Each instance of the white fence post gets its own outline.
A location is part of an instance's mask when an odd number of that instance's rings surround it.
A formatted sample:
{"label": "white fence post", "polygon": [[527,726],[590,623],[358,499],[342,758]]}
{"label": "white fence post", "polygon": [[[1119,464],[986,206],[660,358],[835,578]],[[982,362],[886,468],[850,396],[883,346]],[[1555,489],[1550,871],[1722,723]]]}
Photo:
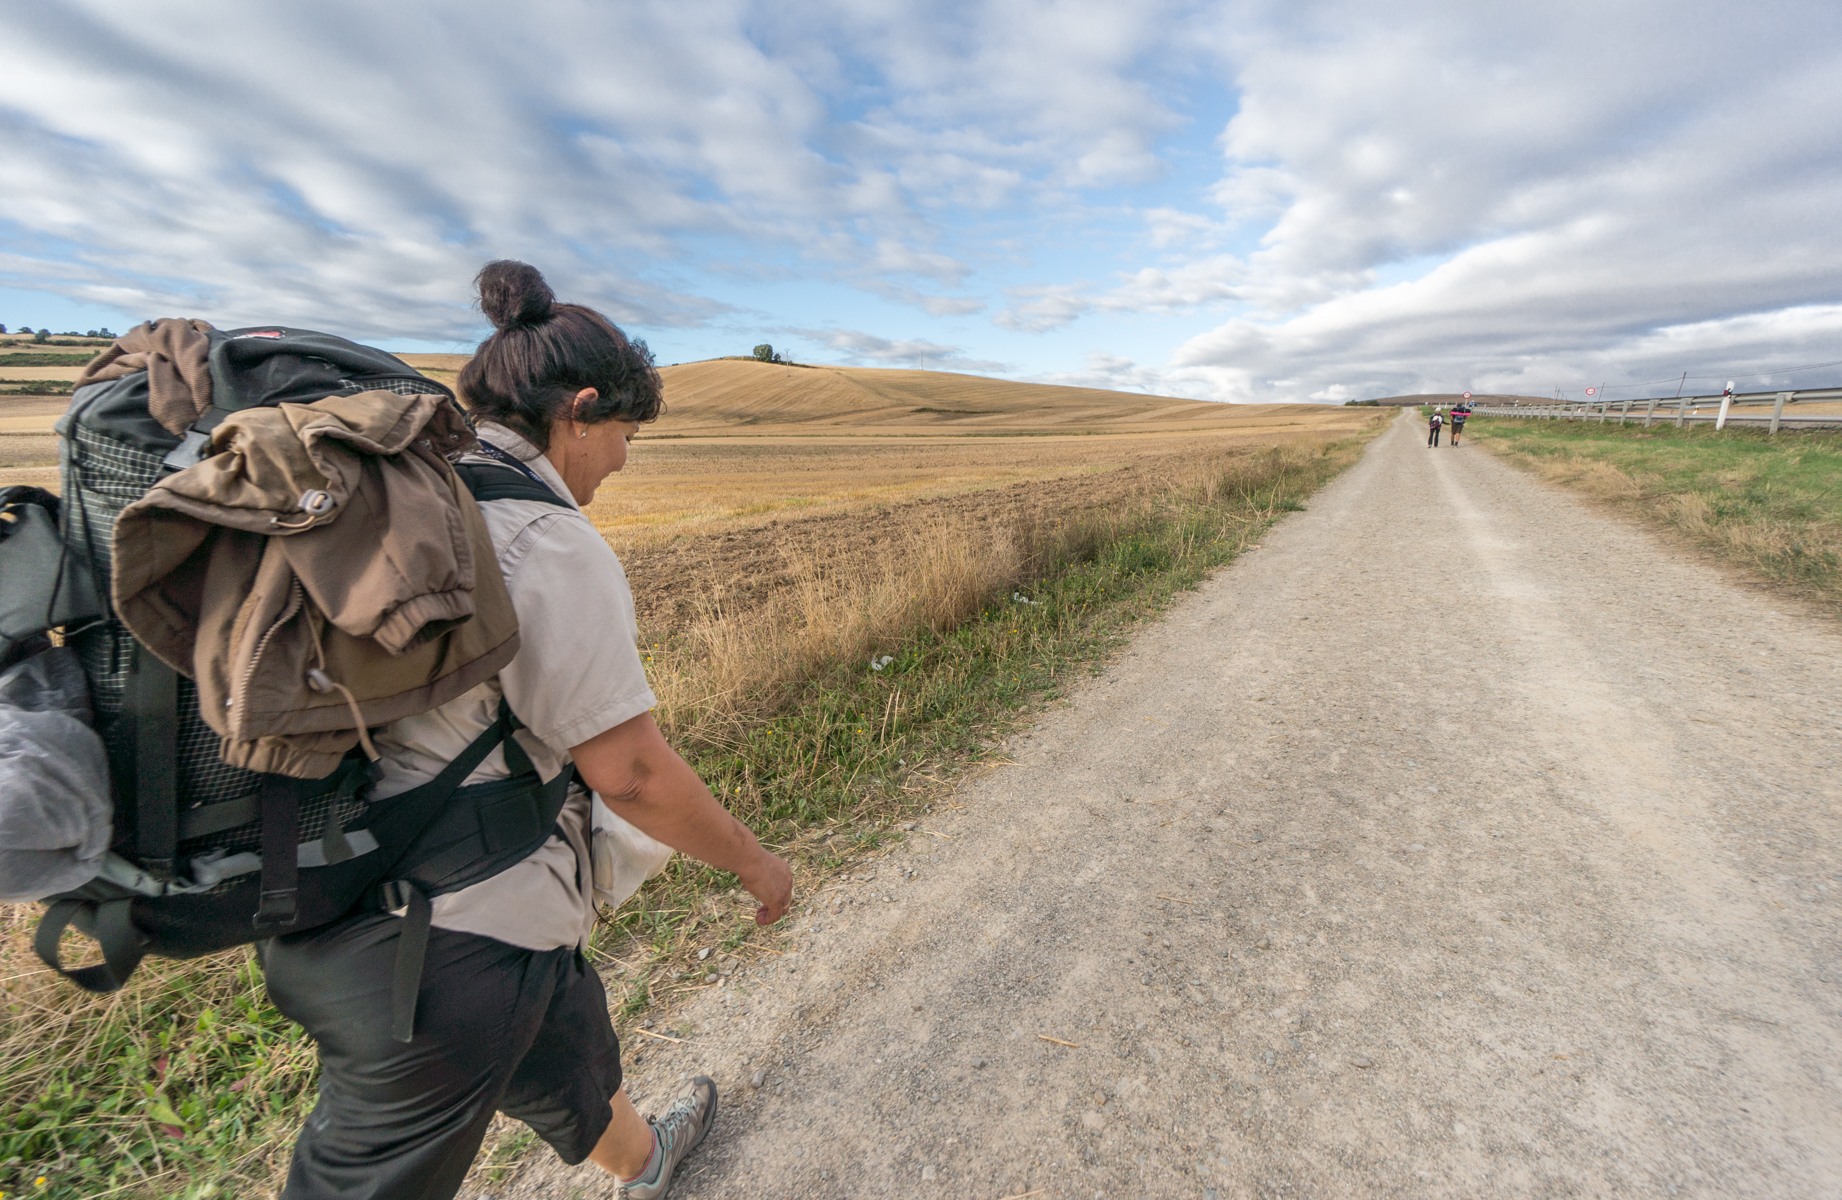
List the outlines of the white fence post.
{"label": "white fence post", "polygon": [[1626,424],[1632,401],[1627,398],[1622,404],[1620,420],[1618,423],[1621,427]]}
{"label": "white fence post", "polygon": [[1779,392],[1776,397],[1768,434],[1775,435],[1779,428],[1784,407],[1792,393],[1788,392]]}
{"label": "white fence post", "polygon": [[1681,428],[1684,426],[1687,407],[1689,401],[1685,399],[1678,399],[1677,404],[1677,409],[1674,423],[1677,428]]}
{"label": "white fence post", "polygon": [[1657,398],[1653,397],[1648,400],[1643,425],[1644,429],[1650,427],[1657,402]]}

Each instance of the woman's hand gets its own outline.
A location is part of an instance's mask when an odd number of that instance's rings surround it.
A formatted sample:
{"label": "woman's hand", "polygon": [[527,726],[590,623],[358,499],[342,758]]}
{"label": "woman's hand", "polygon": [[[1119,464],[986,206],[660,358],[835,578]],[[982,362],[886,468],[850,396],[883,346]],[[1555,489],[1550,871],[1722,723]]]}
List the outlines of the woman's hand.
{"label": "woman's hand", "polygon": [[792,877],[789,864],[782,858],[762,849],[756,866],[747,872],[736,872],[744,887],[761,902],[755,915],[756,924],[766,927],[773,924],[785,915],[792,902]]}
{"label": "woman's hand", "polygon": [[570,754],[585,783],[617,814],[644,832],[671,847],[719,869],[732,872],[761,903],[756,915],[757,924],[770,925],[784,916],[791,904],[792,880],[788,863],[764,849],[748,828],[727,812],[684,760],[666,742],[649,712],[608,730],[571,749]]}

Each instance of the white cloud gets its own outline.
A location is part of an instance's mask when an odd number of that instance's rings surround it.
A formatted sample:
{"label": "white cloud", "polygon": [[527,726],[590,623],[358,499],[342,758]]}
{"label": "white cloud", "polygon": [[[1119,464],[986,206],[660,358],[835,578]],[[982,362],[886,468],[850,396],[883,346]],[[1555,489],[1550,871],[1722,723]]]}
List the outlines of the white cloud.
{"label": "white cloud", "polygon": [[[1172,118],[1130,68],[1156,46],[1158,10],[1024,0],[943,20],[931,6],[818,3],[757,12],[740,3],[659,1],[608,8],[578,0],[539,0],[512,17],[485,2],[365,6],[346,0],[293,11],[176,0],[155,20],[125,0],[80,1],[10,9],[0,19],[0,165],[5,166],[14,284],[66,290],[72,265],[135,311],[201,307],[222,319],[310,319],[370,335],[454,337],[478,326],[465,306],[468,278],[484,258],[507,253],[537,260],[567,293],[648,325],[694,325],[733,307],[678,267],[714,238],[764,257],[802,255],[833,280],[879,292],[917,278],[957,288],[974,267],[942,244],[941,206],[994,207],[1045,187],[1112,184],[1158,173],[1154,139]],[[984,298],[914,294],[912,302],[936,317],[976,312]],[[403,48],[402,54],[353,53],[359,47]],[[706,270],[725,274],[720,252]]]}
{"label": "white cloud", "polygon": [[1072,371],[1046,373],[1030,377],[1035,382],[1122,391],[1132,391],[1186,398],[1186,392],[1172,389],[1180,386],[1164,371],[1142,366],[1129,358],[1102,351],[1091,351],[1086,354],[1084,368]]}
{"label": "white cloud", "polygon": [[[1460,21],[1443,5],[1311,7],[1297,24],[1223,35],[1242,98],[1222,137],[1227,172],[1213,190],[1226,221],[1258,229],[1258,247],[1243,256],[1187,256],[1135,272],[1092,304],[1144,312],[1219,305],[1234,313],[1222,325],[1173,349],[1171,371],[1228,399],[1326,399],[1472,386],[1545,394],[1587,375],[1640,380],[1723,361],[1749,367],[1842,356],[1817,351],[1842,335],[1836,311],[1842,247],[1830,234],[1842,172],[1842,87],[1835,13],[1815,8],[1744,12],[1712,4],[1626,4],[1467,11]],[[1708,87],[1686,87],[1677,73],[1630,69],[1634,55],[1650,61],[1721,62]],[[1420,279],[1388,285],[1390,267],[1432,263]]]}
{"label": "white cloud", "polygon": [[1221,223],[1207,216],[1168,207],[1157,207],[1146,211],[1144,215],[1152,248],[1161,250],[1213,245],[1223,233]]}
{"label": "white cloud", "polygon": [[[0,283],[145,315],[196,313],[222,321],[287,320],[364,336],[457,339],[479,330],[468,281],[484,259],[507,254],[539,263],[562,292],[637,325],[693,330],[771,307],[769,326],[825,328],[854,303],[894,326],[819,341],[861,361],[973,363],[1241,399],[1320,399],[1459,386],[1544,393],[1579,376],[1649,380],[1688,370],[1715,374],[1842,358],[1842,242],[1833,235],[1842,163],[1842,9],[1808,0],[1745,8],[1714,0],[1565,1],[1537,7],[1252,0],[1005,0],[948,8],[902,0],[633,0],[535,0],[513,14],[479,0],[268,7],[170,0],[157,16],[125,0],[72,0],[0,9]],[[1086,345],[1143,345],[1159,314],[1185,314],[1166,351],[1056,363],[1064,340],[1035,336],[1080,322]]]}
{"label": "white cloud", "polygon": [[904,365],[929,369],[1001,374],[1007,370],[1006,364],[968,358],[959,347],[944,345],[919,338],[891,339],[856,330],[833,328],[820,330],[798,330],[793,332],[840,353],[853,362],[869,362],[881,365]]}
{"label": "white cloud", "polygon": [[1066,325],[1090,309],[1093,303],[1086,295],[1087,288],[1081,283],[1055,286],[1013,289],[1011,294],[1015,302],[992,319],[1000,328],[1026,332],[1043,332]]}

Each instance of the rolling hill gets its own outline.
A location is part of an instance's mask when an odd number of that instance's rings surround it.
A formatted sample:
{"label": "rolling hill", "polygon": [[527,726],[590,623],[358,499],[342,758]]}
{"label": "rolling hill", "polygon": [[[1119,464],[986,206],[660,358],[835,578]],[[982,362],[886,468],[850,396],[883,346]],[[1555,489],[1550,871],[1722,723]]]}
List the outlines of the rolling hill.
{"label": "rolling hill", "polygon": [[[984,433],[1174,432],[1294,423],[1301,417],[1323,420],[1326,408],[1318,405],[1233,405],[1088,388],[1017,382],[938,371],[769,364],[747,359],[716,359],[664,367],[667,413],[648,435],[907,433],[977,434]],[[415,367],[451,385],[465,356],[405,355]]]}

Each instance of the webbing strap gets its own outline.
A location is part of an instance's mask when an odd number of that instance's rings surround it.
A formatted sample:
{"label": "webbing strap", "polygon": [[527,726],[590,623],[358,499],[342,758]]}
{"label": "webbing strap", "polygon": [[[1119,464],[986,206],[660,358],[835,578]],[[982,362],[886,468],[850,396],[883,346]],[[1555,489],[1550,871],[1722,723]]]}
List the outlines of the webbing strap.
{"label": "webbing strap", "polygon": [[428,898],[420,889],[403,880],[384,885],[388,899],[398,900],[391,907],[405,907],[405,916],[399,923],[399,938],[393,968],[391,1008],[391,1035],[394,1040],[408,1044],[413,1038],[415,1012],[432,919],[432,907]]}
{"label": "webbing strap", "polygon": [[184,841],[226,831],[256,821],[260,815],[259,796],[254,793],[229,800],[182,810],[178,815],[178,839]]}
{"label": "webbing strap", "polygon": [[[131,897],[105,901],[63,900],[50,905],[35,931],[34,950],[45,964],[86,991],[104,993],[117,990],[126,982],[144,956],[147,940],[130,920]],[[63,931],[74,922],[100,944],[105,959],[102,964],[74,970],[66,970],[59,962],[59,945]]]}
{"label": "webbing strap", "polygon": [[262,821],[261,847],[262,867],[260,901],[251,923],[259,933],[272,934],[291,928],[297,920],[298,875],[299,788],[295,779],[280,775],[265,775],[262,781],[259,801]]}
{"label": "webbing strap", "polygon": [[135,856],[140,866],[157,877],[169,879],[174,875],[177,838],[177,733],[178,679],[174,670],[136,641],[130,672],[125,680],[122,715],[127,722],[132,766]]}
{"label": "webbing strap", "polygon": [[[483,731],[433,779],[384,802],[385,811],[369,824],[381,844],[402,844],[407,852],[416,833],[426,827],[451,797],[454,792],[501,742],[514,747],[511,735],[521,724],[502,700],[497,719]],[[395,871],[400,856],[388,870]]]}
{"label": "webbing strap", "polygon": [[[433,911],[426,894],[410,880],[391,879],[377,887],[373,902],[381,910],[406,909],[399,926],[399,938],[392,976],[391,1037],[407,1044],[413,1037],[415,1011]],[[426,827],[464,781],[499,744],[506,743],[509,753],[515,745],[511,735],[520,724],[503,699],[496,719],[453,760],[435,778],[388,801],[388,811],[370,826],[382,842],[394,840],[393,830],[413,832]],[[401,858],[389,868],[394,872]]]}

